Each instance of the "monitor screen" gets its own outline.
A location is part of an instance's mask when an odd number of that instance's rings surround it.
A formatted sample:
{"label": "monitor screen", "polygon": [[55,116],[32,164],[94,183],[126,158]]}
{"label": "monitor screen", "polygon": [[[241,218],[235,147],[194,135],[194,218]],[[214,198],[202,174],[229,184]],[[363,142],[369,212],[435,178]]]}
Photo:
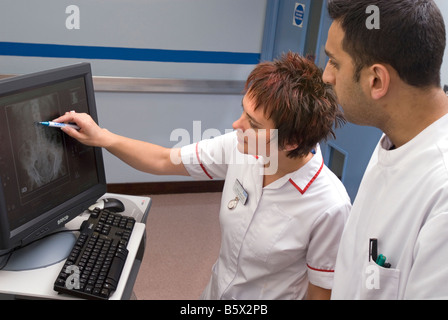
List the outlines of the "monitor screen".
{"label": "monitor screen", "polygon": [[81,213],[106,192],[105,174],[101,150],[83,145],[57,128],[40,125],[40,121],[50,121],[71,110],[82,113],[89,113],[96,122],[97,116],[90,64],[84,63],[75,65],[7,79],[0,81],[0,244],[0,251],[21,246],[51,233]]}

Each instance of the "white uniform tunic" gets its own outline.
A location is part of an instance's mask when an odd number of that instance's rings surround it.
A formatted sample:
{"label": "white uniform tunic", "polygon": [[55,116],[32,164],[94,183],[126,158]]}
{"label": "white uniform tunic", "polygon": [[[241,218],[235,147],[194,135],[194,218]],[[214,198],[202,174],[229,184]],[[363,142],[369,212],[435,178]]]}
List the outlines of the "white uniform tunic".
{"label": "white uniform tunic", "polygon": [[[202,295],[202,299],[303,299],[306,293],[308,281],[318,286],[330,289],[332,285],[334,265],[341,234],[351,206],[349,198],[342,184],[332,172],[325,166],[319,149],[308,163],[297,171],[287,175],[263,188],[263,159],[238,153],[236,134],[232,133],[181,148],[182,160],[189,173],[197,179],[225,178],[219,218],[222,236],[220,253],[217,261],[213,267],[210,281]],[[248,194],[247,204],[243,205],[240,200],[235,209],[228,209],[228,203],[237,196],[233,190],[237,178]]]}
{"label": "white uniform tunic", "polygon": [[[448,115],[434,123],[405,145],[395,150],[390,150],[392,142],[384,135],[373,154],[362,181],[341,241],[335,273],[335,281],[332,295],[332,299],[422,299],[433,298],[448,299],[448,119]],[[369,263],[369,238],[378,238],[378,255],[383,254],[391,265],[389,269],[380,267],[372,260]]]}

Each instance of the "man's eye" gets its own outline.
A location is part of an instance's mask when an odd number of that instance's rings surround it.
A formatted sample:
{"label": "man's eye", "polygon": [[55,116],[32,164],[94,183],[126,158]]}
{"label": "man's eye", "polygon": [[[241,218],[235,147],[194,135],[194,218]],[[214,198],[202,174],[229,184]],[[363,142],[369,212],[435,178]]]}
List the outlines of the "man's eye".
{"label": "man's eye", "polygon": [[335,68],[338,68],[338,64],[336,63],[331,59],[330,60],[329,58],[328,63]]}

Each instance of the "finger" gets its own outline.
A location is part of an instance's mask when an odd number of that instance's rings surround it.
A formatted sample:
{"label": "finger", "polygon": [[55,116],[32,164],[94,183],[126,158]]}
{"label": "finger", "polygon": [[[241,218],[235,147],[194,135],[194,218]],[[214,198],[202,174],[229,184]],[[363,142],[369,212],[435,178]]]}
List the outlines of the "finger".
{"label": "finger", "polygon": [[55,122],[75,122],[75,117],[76,119],[75,113],[70,112],[66,112],[65,114],[53,120]]}
{"label": "finger", "polygon": [[70,120],[68,115],[65,115],[61,116],[51,121],[56,122],[65,122],[72,121]]}
{"label": "finger", "polygon": [[60,127],[62,128],[60,129],[68,135],[76,139],[82,138],[80,137],[82,136],[79,132],[79,131],[73,128],[69,127]]}

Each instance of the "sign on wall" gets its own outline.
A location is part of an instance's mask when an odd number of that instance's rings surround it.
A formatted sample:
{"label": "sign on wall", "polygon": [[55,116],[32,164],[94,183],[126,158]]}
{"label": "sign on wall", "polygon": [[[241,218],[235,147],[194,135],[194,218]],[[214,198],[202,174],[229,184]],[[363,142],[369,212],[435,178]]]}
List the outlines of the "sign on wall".
{"label": "sign on wall", "polygon": [[302,28],[303,26],[303,25],[305,14],[305,4],[300,3],[296,3],[295,6],[293,21],[293,25]]}

